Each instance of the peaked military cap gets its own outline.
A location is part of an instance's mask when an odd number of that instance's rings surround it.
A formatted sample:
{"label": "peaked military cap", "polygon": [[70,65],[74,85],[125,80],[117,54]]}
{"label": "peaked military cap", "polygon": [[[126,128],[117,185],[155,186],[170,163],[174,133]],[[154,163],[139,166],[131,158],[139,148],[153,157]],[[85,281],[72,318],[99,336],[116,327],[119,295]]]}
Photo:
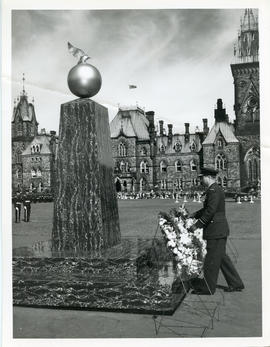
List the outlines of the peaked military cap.
{"label": "peaked military cap", "polygon": [[216,170],[210,167],[203,167],[200,169],[200,173],[199,176],[216,176],[218,172],[218,170]]}

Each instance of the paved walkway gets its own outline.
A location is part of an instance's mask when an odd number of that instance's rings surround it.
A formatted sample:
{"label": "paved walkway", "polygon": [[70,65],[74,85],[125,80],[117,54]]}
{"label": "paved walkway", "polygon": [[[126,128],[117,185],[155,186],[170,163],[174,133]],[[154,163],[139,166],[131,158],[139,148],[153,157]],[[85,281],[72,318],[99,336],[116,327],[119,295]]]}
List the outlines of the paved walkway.
{"label": "paved walkway", "polygon": [[[139,337],[143,338],[152,337],[176,337],[181,336],[199,337],[202,333],[206,337],[261,337],[261,258],[260,253],[261,243],[259,238],[250,238],[232,240],[239,251],[237,266],[245,284],[246,288],[242,293],[224,293],[224,306],[219,306],[219,321],[214,320],[214,328],[204,329],[209,323],[208,316],[202,313],[203,308],[200,302],[190,303],[191,300],[199,301],[195,295],[188,295],[184,302],[171,317],[166,316],[162,320],[158,334],[156,334],[154,321],[151,315],[130,314],[106,312],[102,312],[67,310],[60,310],[14,307],[13,328],[14,337],[33,338],[126,338]],[[213,297],[200,297],[204,300],[220,302],[224,292],[219,289]],[[183,328],[178,327],[187,321],[194,325],[201,325],[201,327]],[[213,307],[213,304],[207,303],[208,308]],[[221,285],[223,279],[219,278]]]}

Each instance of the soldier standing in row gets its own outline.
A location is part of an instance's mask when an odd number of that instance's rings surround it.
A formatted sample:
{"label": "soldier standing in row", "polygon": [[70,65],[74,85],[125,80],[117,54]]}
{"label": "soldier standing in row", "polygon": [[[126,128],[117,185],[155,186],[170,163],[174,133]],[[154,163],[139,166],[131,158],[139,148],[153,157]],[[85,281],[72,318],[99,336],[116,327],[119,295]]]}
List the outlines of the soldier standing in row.
{"label": "soldier standing in row", "polygon": [[19,223],[20,222],[21,214],[21,198],[19,193],[17,193],[15,198],[14,199],[13,204],[14,202],[15,216],[15,223]]}
{"label": "soldier standing in row", "polygon": [[204,280],[197,279],[193,282],[195,289],[194,294],[210,295],[215,293],[218,278],[219,270],[221,270],[228,285],[229,286],[223,290],[231,292],[234,291],[240,291],[244,289],[244,285],[230,258],[226,253],[226,244],[229,233],[229,228],[225,213],[225,195],[223,190],[215,181],[215,177],[218,171],[206,167],[201,169],[202,182],[207,188],[205,195],[205,199],[203,208],[195,212],[192,216],[198,220],[190,227],[190,231],[194,231],[198,228],[203,228],[203,237],[207,243],[207,252],[204,263]]}
{"label": "soldier standing in row", "polygon": [[24,208],[24,220],[25,222],[29,222],[30,218],[31,210],[31,201],[28,195],[27,194],[23,202]]}

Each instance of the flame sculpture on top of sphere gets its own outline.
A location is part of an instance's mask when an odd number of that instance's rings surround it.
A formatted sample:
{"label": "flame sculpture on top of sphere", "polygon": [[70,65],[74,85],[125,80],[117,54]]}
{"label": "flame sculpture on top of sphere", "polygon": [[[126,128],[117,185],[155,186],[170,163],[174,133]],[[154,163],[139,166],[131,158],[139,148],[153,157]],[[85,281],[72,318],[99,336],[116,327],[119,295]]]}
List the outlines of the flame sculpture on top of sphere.
{"label": "flame sculpture on top of sphere", "polygon": [[101,87],[102,81],[101,75],[97,68],[90,64],[86,63],[86,61],[91,58],[81,49],[75,47],[68,42],[68,49],[71,54],[79,59],[78,63],[70,70],[67,78],[68,86],[71,92],[75,95],[81,98],[87,98],[92,97],[98,93]]}

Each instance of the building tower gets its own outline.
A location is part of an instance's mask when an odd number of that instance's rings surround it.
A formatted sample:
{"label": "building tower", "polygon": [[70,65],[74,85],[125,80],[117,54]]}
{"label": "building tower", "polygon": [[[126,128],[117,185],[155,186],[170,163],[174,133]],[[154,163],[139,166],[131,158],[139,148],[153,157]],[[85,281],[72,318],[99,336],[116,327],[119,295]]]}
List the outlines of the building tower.
{"label": "building tower", "polygon": [[19,98],[18,96],[14,101],[14,106],[12,120],[12,185],[13,191],[21,190],[23,185],[23,176],[22,157],[22,153],[31,142],[38,133],[38,123],[36,119],[35,113],[34,102],[30,103],[25,89],[25,77],[23,73],[22,83],[23,81],[23,88]]}
{"label": "building tower", "polygon": [[259,186],[260,180],[260,114],[259,91],[259,45],[258,18],[254,14],[252,9],[246,9],[240,25],[240,30],[238,34],[238,41],[234,48],[235,63],[231,64],[231,69],[234,81],[234,109],[236,118],[235,123],[235,134],[240,144],[240,183],[242,188]]}

